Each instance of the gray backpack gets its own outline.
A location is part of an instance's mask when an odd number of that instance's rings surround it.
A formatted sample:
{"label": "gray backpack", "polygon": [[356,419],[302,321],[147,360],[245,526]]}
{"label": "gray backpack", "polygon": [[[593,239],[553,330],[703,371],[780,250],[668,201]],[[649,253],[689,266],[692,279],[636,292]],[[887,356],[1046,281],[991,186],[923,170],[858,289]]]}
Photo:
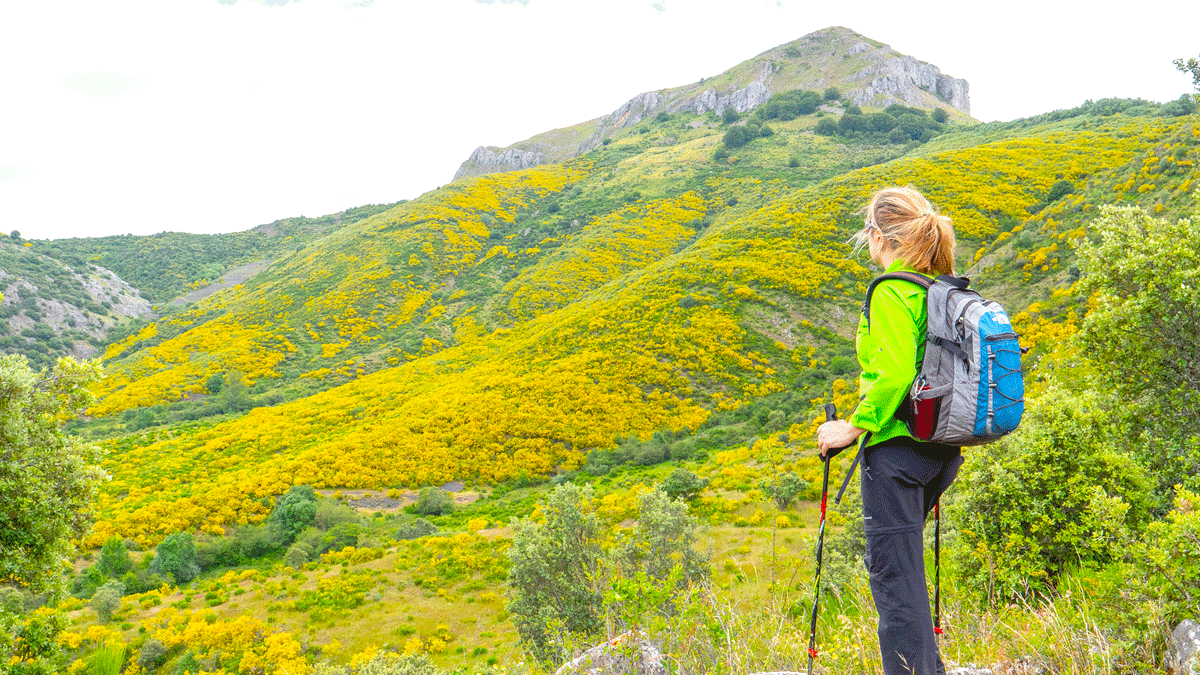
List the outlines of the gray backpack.
{"label": "gray backpack", "polygon": [[1022,350],[1009,318],[1001,306],[968,289],[969,279],[943,275],[934,280],[916,273],[899,272],[881,275],[870,284],[862,311],[870,326],[870,298],[876,286],[885,280],[898,278],[926,288],[927,326],[925,353],[912,387],[895,416],[905,422],[911,435],[916,439],[955,446],[966,446],[990,443],[1017,429],[1024,410],[1023,383],[1021,371]]}

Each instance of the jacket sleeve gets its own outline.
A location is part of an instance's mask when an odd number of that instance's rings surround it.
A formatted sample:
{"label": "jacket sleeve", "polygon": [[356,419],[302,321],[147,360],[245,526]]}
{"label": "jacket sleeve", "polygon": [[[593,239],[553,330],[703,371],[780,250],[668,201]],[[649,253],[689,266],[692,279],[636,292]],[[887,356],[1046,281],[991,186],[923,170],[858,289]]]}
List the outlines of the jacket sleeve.
{"label": "jacket sleeve", "polygon": [[871,318],[867,354],[859,361],[864,363],[864,381],[872,383],[869,390],[859,392],[863,397],[849,421],[856,427],[876,433],[893,417],[909,390],[917,374],[918,323],[913,311],[899,290],[899,282],[885,282],[876,287],[871,299]]}

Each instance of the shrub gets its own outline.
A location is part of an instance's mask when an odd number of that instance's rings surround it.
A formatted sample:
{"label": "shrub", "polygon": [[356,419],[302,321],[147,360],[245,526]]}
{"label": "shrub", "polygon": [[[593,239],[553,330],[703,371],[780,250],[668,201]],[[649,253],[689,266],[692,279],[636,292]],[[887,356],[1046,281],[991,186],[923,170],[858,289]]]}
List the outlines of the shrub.
{"label": "shrub", "polygon": [[284,558],[284,564],[288,567],[295,569],[300,569],[303,565],[309,561],[313,553],[311,549],[302,544],[293,544],[287,551]]}
{"label": "shrub", "polygon": [[725,106],[722,113],[722,122],[727,125],[734,123],[739,120],[739,115],[735,109],[731,106]]}
{"label": "shrub", "polygon": [[156,638],[150,638],[144,643],[139,651],[138,660],[138,664],[144,671],[156,665],[168,651],[164,643],[160,640]]}
{"label": "shrub", "polygon": [[832,101],[841,99],[841,94],[839,90],[835,87],[831,86],[824,91],[823,99]]}
{"label": "shrub", "polygon": [[866,118],[860,114],[853,114],[849,112],[842,115],[837,124],[838,132],[843,135],[852,133],[869,131],[871,127]]}
{"label": "shrub", "polygon": [[659,489],[665,493],[672,500],[680,499],[684,501],[690,501],[709,485],[710,481],[699,476],[691,471],[681,468],[677,468],[659,485]]}
{"label": "shrub", "polygon": [[1045,202],[1053,202],[1074,191],[1074,185],[1071,181],[1063,179],[1058,181],[1052,186],[1047,194]]}
{"label": "shrub", "polygon": [[411,521],[401,524],[395,532],[395,538],[399,540],[411,540],[435,534],[439,531],[438,527],[424,518],[417,518]]}
{"label": "shrub", "polygon": [[948,114],[945,109],[940,108],[936,108],[932,114],[932,118],[935,122],[940,123],[945,123],[948,118]]}
{"label": "shrub", "polygon": [[832,119],[827,117],[819,120],[816,125],[814,131],[817,135],[828,136],[834,136],[838,131],[838,123]]}
{"label": "shrub", "polygon": [[151,573],[167,575],[173,579],[176,584],[181,584],[193,580],[200,572],[195,560],[195,538],[189,533],[177,532],[166,537],[158,546],[150,568]]}
{"label": "shrub", "polygon": [[98,619],[101,623],[107,623],[111,618],[112,614],[120,608],[126,587],[120,582],[114,580],[106,583],[94,594],[90,602],[91,608],[97,613]]}
{"label": "shrub", "polygon": [[757,136],[757,134],[743,126],[736,126],[731,128],[724,134],[723,143],[726,148],[732,149],[743,146]]}
{"label": "shrub", "polygon": [[871,129],[877,132],[885,133],[889,132],[897,126],[897,119],[886,113],[873,113],[866,116]]}
{"label": "shrub", "polygon": [[845,109],[845,115],[856,115],[860,116],[864,114],[859,106],[854,104],[849,104]]}
{"label": "shrub", "polygon": [[800,162],[799,158],[795,157],[791,157],[788,161],[788,168],[796,168],[800,166]]}
{"label": "shrub", "polygon": [[285,547],[294,542],[298,534],[315,522],[317,509],[315,489],[307,485],[297,485],[291,487],[284,495],[277,499],[268,521],[277,534],[279,543]]}
{"label": "shrub", "polygon": [[787,472],[777,476],[774,481],[765,481],[761,486],[762,491],[774,500],[777,507],[780,511],[787,510],[793,500],[801,494],[807,492],[810,486],[809,482],[801,478],[793,472]]}
{"label": "shrub", "polygon": [[966,580],[979,591],[996,592],[1005,597],[1017,597],[1049,587],[1068,565],[1101,565],[1112,561],[1132,532],[1138,532],[1148,517],[1150,500],[1145,472],[1117,448],[1120,430],[1112,405],[1093,392],[1074,395],[1052,388],[1028,405],[1020,430],[999,443],[973,449],[959,476],[957,493],[947,510],[957,525],[958,541],[952,552]]}
{"label": "shrub", "polygon": [[351,507],[332,500],[322,499],[317,504],[313,525],[320,530],[328,530],[341,523],[358,523],[358,515]]}
{"label": "shrub", "polygon": [[97,566],[100,572],[109,577],[119,577],[129,571],[132,566],[128,551],[121,536],[113,535],[103,544]]}
{"label": "shrub", "polygon": [[539,524],[529,519],[513,519],[514,534],[508,555],[511,562],[508,583],[512,596],[508,605],[523,649],[539,660],[554,663],[560,662],[568,655],[570,638],[590,641],[598,637],[603,626],[601,615],[602,596],[599,585],[602,534],[597,517],[584,505],[592,499],[592,488],[566,483],[551,491],[543,509],[545,523]]}
{"label": "shrub", "polygon": [[416,512],[422,515],[433,516],[448,514],[454,510],[454,499],[448,492],[436,487],[427,487],[421,489],[418,494],[418,498],[415,507]]}

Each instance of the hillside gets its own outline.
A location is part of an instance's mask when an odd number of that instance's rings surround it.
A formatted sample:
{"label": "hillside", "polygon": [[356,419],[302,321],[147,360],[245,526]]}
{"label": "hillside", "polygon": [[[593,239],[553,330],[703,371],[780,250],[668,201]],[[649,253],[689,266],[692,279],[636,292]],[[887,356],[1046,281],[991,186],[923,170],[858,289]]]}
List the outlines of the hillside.
{"label": "hillside", "polygon": [[[739,113],[750,112],[768,101],[773,94],[799,90],[825,91],[832,87],[842,92],[846,102],[875,112],[896,104],[930,110],[944,107],[956,121],[971,121],[968,82],[945,75],[935,66],[896,52],[888,46],[843,27],[830,27],[773,48],[722,73],[688,85],[638,94],[610,114],[566,128],[550,131],[504,148],[479,146],[453,176],[459,178],[562,162],[593,150],[607,139],[620,138],[625,130],[661,115],[722,113],[727,106]],[[838,106],[830,106],[830,112],[840,113]]]}
{"label": "hillside", "polygon": [[318,218],[287,218],[242,232],[212,235],[167,232],[146,236],[122,235],[45,241],[0,238],[0,291],[5,297],[0,306],[0,351],[24,354],[36,368],[48,367],[62,354],[88,359],[99,355],[106,342],[124,339],[130,330],[141,330],[143,323],[201,298],[286,254],[342,226],[395,206],[391,204],[365,206]]}
{"label": "hillside", "polygon": [[[635,625],[652,630],[686,673],[803,669],[822,464],[810,442],[824,402],[850,411],[857,398],[853,331],[865,286],[878,270],[848,244],[868,197],[881,186],[913,184],[953,219],[959,239],[956,269],[1009,309],[1027,356],[1033,434],[971,454],[965,470],[961,490],[1013,483],[1067,488],[1034,507],[1003,505],[1004,519],[958,506],[948,493],[943,652],[957,663],[1034,664],[1051,672],[1147,672],[1161,665],[1165,609],[1135,567],[1087,568],[1092,547],[1155,552],[1161,573],[1186,560],[1192,502],[1158,490],[1153,527],[1120,529],[1151,509],[1116,483],[1168,444],[1148,441],[1133,461],[1122,443],[1155,438],[1123,417],[1097,421],[1053,388],[1087,368],[1071,339],[1102,298],[1083,291],[1078,245],[1100,237],[1093,223],[1107,204],[1135,205],[1169,221],[1198,211],[1200,118],[1181,105],[1112,98],[1013,122],[978,124],[967,115],[965,82],[933,79],[930,91],[892,91],[883,74],[927,67],[840,27],[784,44],[703,83],[639,96],[625,118],[543,135],[561,147],[525,168],[463,177],[412,200],[318,219],[289,219],[234,235],[0,243],[5,275],[54,279],[54,292],[74,301],[102,263],[156,314],[95,333],[106,371],[88,413],[67,428],[107,450],[95,525],[70,580],[73,597],[57,606],[72,622],[58,641],[80,660],[126,643],[148,672],[303,672],[325,660],[357,668],[379,651],[428,655],[439,668],[499,673],[548,669],[528,659],[512,601],[517,534],[557,517],[547,500],[565,486],[590,490],[582,508],[598,525],[595,547],[612,553],[640,532],[644,500],[680,473],[694,482],[684,510],[709,556],[709,578],[684,587],[679,612],[646,609],[669,585],[631,575],[603,579],[604,631]],[[866,580],[853,490],[832,518],[820,627],[827,672],[873,672],[876,623]],[[979,533],[1005,520],[1050,519],[1068,497],[1093,529],[1055,549],[1018,531],[990,550]],[[0,287],[14,318],[45,311],[19,281]],[[289,499],[304,492],[314,500],[302,530],[281,536]],[[1065,481],[1039,454],[1117,477]],[[1006,555],[1019,562],[1028,596],[1001,595]],[[1065,550],[1058,590],[1037,586],[1040,561]],[[107,621],[96,594],[119,579],[118,607]],[[168,565],[178,546],[192,547],[193,567]],[[830,466],[835,482],[851,464],[848,452]],[[727,109],[695,108],[708,91]],[[560,634],[562,655],[585,647]],[[1084,531],[1055,525],[1047,540]],[[1152,618],[1128,622],[1135,606]]]}

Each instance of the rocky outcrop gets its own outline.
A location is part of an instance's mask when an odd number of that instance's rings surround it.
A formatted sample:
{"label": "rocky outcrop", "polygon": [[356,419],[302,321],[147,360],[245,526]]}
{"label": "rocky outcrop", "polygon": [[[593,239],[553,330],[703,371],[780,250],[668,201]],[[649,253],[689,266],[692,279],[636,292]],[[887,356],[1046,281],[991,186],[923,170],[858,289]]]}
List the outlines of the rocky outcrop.
{"label": "rocky outcrop", "polygon": [[604,138],[621,129],[635,125],[648,117],[663,106],[663,96],[656,92],[648,92],[636,95],[620,107],[601,119],[593,132],[580,146],[577,154],[585,153],[601,145]]}
{"label": "rocky outcrop", "polygon": [[1167,665],[1178,675],[1200,675],[1200,623],[1187,619],[1180,623],[1174,630],[1168,643],[1167,656]]}
{"label": "rocky outcrop", "polygon": [[659,648],[639,633],[629,632],[591,648],[578,657],[560,667],[554,675],[668,675],[665,659]]}
{"label": "rocky outcrop", "polygon": [[856,104],[883,107],[896,103],[904,105],[921,105],[923,97],[920,92],[934,95],[955,109],[970,114],[968,81],[943,74],[938,67],[909,56],[898,55],[886,45],[866,56],[876,62],[850,76],[850,81],[864,81],[863,86],[847,91],[845,95]]}
{"label": "rocky outcrop", "polygon": [[490,148],[480,145],[460,167],[453,177],[457,179],[466,176],[472,176],[490,173],[523,169],[545,163],[545,158],[543,152],[510,148],[501,150],[497,148]]}

